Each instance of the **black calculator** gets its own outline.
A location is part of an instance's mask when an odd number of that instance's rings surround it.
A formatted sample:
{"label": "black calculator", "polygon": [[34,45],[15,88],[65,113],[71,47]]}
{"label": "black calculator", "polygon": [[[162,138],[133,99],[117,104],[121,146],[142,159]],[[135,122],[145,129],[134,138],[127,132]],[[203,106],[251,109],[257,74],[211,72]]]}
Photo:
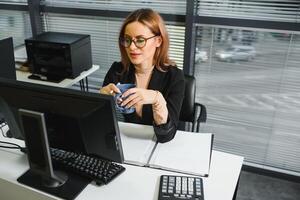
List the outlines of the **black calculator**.
{"label": "black calculator", "polygon": [[160,181],[159,194],[158,200],[204,200],[203,187],[203,182],[201,178],[197,177],[179,176],[167,175],[163,175],[160,177]]}

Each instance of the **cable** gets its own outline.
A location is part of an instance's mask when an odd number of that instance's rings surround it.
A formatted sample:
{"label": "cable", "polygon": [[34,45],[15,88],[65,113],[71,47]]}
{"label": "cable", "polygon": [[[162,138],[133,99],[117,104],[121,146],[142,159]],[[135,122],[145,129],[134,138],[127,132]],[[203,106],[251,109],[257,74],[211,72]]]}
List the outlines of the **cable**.
{"label": "cable", "polygon": [[1,128],[5,127],[7,124],[6,122],[5,122],[1,124],[0,127]]}
{"label": "cable", "polygon": [[[0,129],[3,136],[4,137],[8,138],[7,137],[7,136],[8,135],[4,134],[3,127],[7,126],[7,122],[4,122],[0,124]],[[7,133],[7,132],[6,131],[6,133]]]}
{"label": "cable", "polygon": [[[0,145],[0,148],[17,149],[19,149],[19,150],[26,153],[26,148],[14,143],[2,141],[0,141],[0,144],[7,144],[5,145]],[[8,125],[6,121],[5,122],[4,118],[0,118],[0,129],[3,136],[3,137],[7,137],[8,136],[4,134],[3,127],[7,126]],[[13,145],[11,146],[5,146],[7,145]],[[9,129],[8,130],[9,132]]]}
{"label": "cable", "polygon": [[7,137],[4,133],[3,128],[2,130],[3,127],[0,128],[1,130],[1,134],[2,132],[3,137]]}
{"label": "cable", "polygon": [[2,141],[0,141],[0,143],[4,144],[13,145],[18,148],[20,149],[23,148],[19,145],[14,143]]}
{"label": "cable", "polygon": [[15,149],[20,149],[21,151],[21,148],[15,147],[4,146],[0,145],[0,148],[4,148]]}
{"label": "cable", "polygon": [[[0,141],[0,144],[13,145],[11,146],[0,145],[0,148],[16,149],[19,149],[21,152],[26,153],[27,153],[27,151],[26,147],[22,147],[19,145],[14,143],[2,141]],[[0,129],[4,138],[5,136],[7,139],[7,135],[4,134],[3,127],[7,126],[8,125],[6,121],[3,120],[5,119],[0,119],[1,120],[0,123],[1,121],[0,125]],[[8,131],[6,133],[10,130],[8,128]]]}
{"label": "cable", "polygon": [[16,149],[19,149],[21,152],[26,153],[27,151],[26,147],[22,147],[19,145],[14,143],[8,142],[0,141],[0,143],[4,144],[13,145],[11,146],[6,146],[0,145],[0,148]]}

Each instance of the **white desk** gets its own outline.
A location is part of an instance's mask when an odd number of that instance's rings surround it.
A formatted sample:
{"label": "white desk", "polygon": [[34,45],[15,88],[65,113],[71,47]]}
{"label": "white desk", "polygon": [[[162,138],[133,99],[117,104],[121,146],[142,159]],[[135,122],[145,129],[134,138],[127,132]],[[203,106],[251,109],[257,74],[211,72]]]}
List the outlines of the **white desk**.
{"label": "white desk", "polygon": [[[68,79],[70,78],[65,79],[58,83],[51,82],[47,81],[36,80],[30,79],[27,77],[32,74],[31,73],[18,70],[16,70],[16,77],[18,81],[22,81],[27,82],[39,84],[50,86],[61,87],[66,88],[70,87],[78,82],[80,83],[80,86],[82,90],[84,90],[88,91],[86,88],[88,88],[88,84],[87,77],[99,69],[99,65],[93,65],[89,70],[85,71],[83,71],[80,75],[73,79]],[[84,81],[82,80],[86,79],[86,87],[85,86]]]}
{"label": "white desk", "polygon": [[[100,200],[98,199],[113,200],[127,199],[134,200],[155,200],[158,198],[159,176],[163,174],[177,174],[175,173],[148,168],[129,165],[123,165],[127,169],[109,184],[100,187],[90,183],[79,195],[76,199],[89,200]],[[205,200],[228,200],[232,199],[237,185],[243,161],[242,157],[217,151],[213,151],[212,155],[210,176],[207,178],[203,178],[204,184],[204,192]],[[0,149],[0,189],[1,199],[9,200],[20,199],[40,200],[41,199],[58,199],[58,198],[17,183],[17,178],[27,170],[28,170],[27,157],[17,150]],[[1,135],[0,139],[21,144],[24,142],[12,139],[3,139]]]}

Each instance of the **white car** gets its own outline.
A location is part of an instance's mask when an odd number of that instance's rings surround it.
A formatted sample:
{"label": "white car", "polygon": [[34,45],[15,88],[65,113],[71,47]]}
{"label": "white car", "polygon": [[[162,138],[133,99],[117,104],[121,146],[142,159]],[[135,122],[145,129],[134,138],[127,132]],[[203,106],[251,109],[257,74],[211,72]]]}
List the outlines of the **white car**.
{"label": "white car", "polygon": [[200,49],[196,48],[195,55],[195,63],[206,62],[208,60],[208,56],[207,51],[203,50],[198,50]]}
{"label": "white car", "polygon": [[250,61],[254,59],[256,55],[256,51],[254,47],[252,46],[235,45],[223,50],[217,51],[215,55],[216,55],[217,59],[221,61],[233,62],[239,60]]}

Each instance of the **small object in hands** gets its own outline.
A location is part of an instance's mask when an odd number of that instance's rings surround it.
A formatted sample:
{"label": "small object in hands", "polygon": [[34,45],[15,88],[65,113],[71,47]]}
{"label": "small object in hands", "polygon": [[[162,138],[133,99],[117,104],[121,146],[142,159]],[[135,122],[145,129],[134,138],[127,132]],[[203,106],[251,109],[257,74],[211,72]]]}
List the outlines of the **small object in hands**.
{"label": "small object in hands", "polygon": [[116,109],[120,112],[124,114],[129,114],[135,112],[135,108],[134,107],[126,108],[125,106],[121,106],[122,101],[126,99],[128,97],[124,98],[121,97],[123,93],[127,91],[128,89],[136,87],[136,85],[134,84],[117,84],[116,86],[120,89],[121,93],[116,94],[114,98],[115,98],[115,101]]}

